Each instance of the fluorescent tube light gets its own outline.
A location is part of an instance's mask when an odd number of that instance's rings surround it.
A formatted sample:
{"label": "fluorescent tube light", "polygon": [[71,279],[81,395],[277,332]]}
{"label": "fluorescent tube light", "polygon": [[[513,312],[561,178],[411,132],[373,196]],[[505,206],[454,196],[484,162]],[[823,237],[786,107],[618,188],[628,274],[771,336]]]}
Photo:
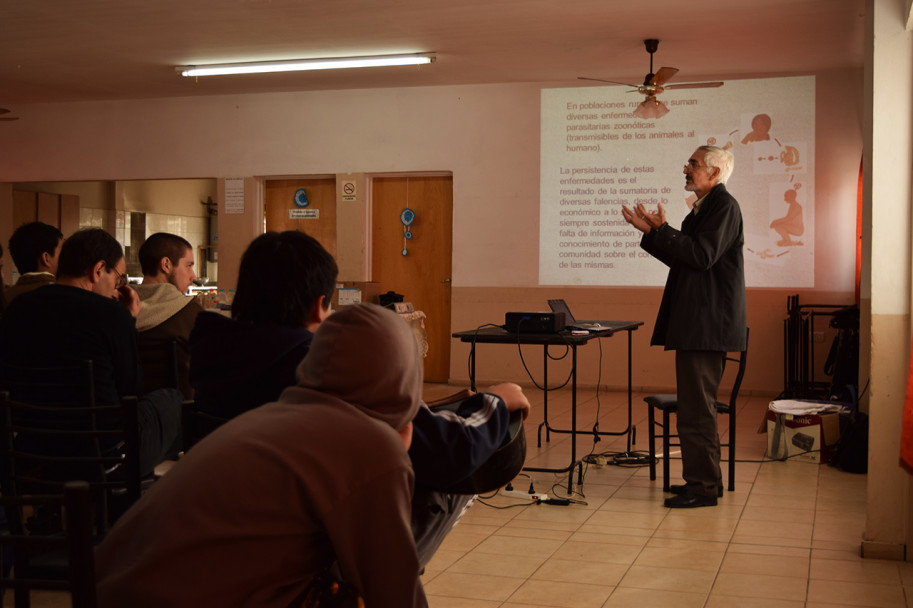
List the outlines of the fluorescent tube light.
{"label": "fluorescent tube light", "polygon": [[175,69],[184,77],[281,72],[333,69],[392,66],[417,65],[430,63],[436,59],[433,53],[331,58],[254,62],[219,64],[180,66]]}

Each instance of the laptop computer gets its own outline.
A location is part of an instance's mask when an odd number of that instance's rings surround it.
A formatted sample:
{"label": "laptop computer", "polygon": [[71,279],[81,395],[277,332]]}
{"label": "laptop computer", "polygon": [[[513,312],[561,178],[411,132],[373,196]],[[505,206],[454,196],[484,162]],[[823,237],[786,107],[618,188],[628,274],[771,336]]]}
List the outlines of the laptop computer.
{"label": "laptop computer", "polygon": [[552,312],[563,312],[565,316],[565,323],[567,328],[574,329],[592,331],[599,331],[605,329],[609,326],[602,324],[606,322],[587,320],[576,320],[565,301],[562,299],[549,299],[548,303]]}

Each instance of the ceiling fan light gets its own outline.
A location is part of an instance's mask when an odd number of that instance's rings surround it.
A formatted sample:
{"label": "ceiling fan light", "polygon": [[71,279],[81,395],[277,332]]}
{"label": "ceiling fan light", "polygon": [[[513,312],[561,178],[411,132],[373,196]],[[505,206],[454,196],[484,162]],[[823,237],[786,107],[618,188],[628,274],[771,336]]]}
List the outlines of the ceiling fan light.
{"label": "ceiling fan light", "polygon": [[668,113],[669,111],[668,107],[663,103],[659,101],[654,97],[649,97],[636,108],[633,113],[636,117],[643,119],[660,118]]}

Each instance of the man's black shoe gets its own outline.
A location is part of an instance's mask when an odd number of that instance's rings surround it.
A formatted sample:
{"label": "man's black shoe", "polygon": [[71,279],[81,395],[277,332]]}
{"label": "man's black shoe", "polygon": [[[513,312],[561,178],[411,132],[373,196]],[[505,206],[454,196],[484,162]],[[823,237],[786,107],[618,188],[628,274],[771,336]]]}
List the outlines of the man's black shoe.
{"label": "man's black shoe", "polygon": [[[676,495],[682,495],[688,492],[687,486],[683,484],[671,484],[670,487],[669,492]],[[723,496],[723,487],[720,485],[717,490],[717,497],[720,498]]]}
{"label": "man's black shoe", "polygon": [[687,493],[684,494],[665,499],[664,506],[668,508],[692,508],[710,506],[717,506],[717,497]]}

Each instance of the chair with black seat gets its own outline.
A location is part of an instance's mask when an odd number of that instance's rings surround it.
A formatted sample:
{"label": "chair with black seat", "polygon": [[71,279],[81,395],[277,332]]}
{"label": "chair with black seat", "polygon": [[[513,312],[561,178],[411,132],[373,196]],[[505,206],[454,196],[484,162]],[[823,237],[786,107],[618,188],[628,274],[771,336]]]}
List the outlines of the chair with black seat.
{"label": "chair with black seat", "polygon": [[[89,483],[96,512],[96,535],[102,538],[115,518],[140,497],[142,486],[139,463],[139,437],[136,397],[125,398],[121,404],[110,406],[80,406],[53,404],[37,404],[11,399],[8,392],[2,391],[0,395],[0,486],[5,497],[13,497],[34,494],[60,494],[66,481],[81,480]],[[35,526],[54,532],[53,517],[35,520]],[[123,421],[112,425],[113,420]]]}
{"label": "chair with black seat", "polygon": [[[659,394],[643,398],[648,407],[649,447],[649,471],[651,480],[656,480],[656,432],[662,433],[663,491],[670,492],[670,472],[669,468],[671,447],[680,447],[680,443],[670,441],[679,437],[670,426],[670,415],[677,413],[677,394]],[[716,401],[717,414],[728,415],[728,441],[719,445],[727,448],[728,464],[728,491],[734,491],[736,442],[736,420],[738,395],[746,367],[748,347],[748,329],[746,328],[746,346],[744,351],[737,353],[727,353],[724,362],[724,372],[728,363],[738,364],[728,401]],[[662,412],[661,422],[656,415],[657,411]]]}
{"label": "chair with black seat", "polygon": [[[30,590],[57,590],[70,592],[73,608],[95,608],[96,602],[93,531],[90,484],[80,481],[64,483],[62,494],[10,497],[5,494],[0,498],[0,504],[6,515],[9,530],[0,536],[0,547],[8,547],[12,550],[1,555],[13,555],[13,576],[0,576],[0,589],[13,589],[15,596],[14,603],[17,608],[27,608],[30,604]],[[28,510],[49,509],[63,513],[64,523],[61,534],[51,536],[28,533],[25,516]],[[2,570],[6,574],[10,570],[5,563]],[[68,565],[60,568],[61,563]]]}

